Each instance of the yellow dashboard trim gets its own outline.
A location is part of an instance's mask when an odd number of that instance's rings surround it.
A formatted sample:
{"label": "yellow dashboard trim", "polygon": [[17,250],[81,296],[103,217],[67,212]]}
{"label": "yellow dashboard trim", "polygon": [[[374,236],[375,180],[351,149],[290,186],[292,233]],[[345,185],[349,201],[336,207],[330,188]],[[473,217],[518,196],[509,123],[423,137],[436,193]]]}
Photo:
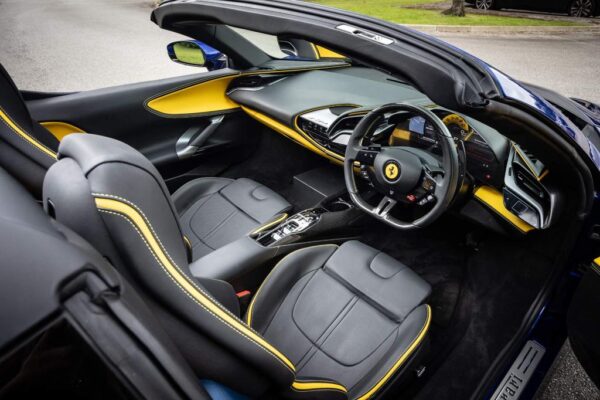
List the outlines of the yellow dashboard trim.
{"label": "yellow dashboard trim", "polygon": [[502,193],[490,186],[481,186],[475,189],[474,194],[475,197],[510,223],[521,232],[525,234],[536,229],[515,215],[504,206],[504,199]]}
{"label": "yellow dashboard trim", "polygon": [[233,79],[240,76],[240,74],[233,74],[201,82],[188,87],[171,92],[148,101],[147,107],[161,114],[173,116],[177,116],[210,113],[220,111],[226,111],[239,108],[238,104],[230,99],[226,94],[227,88]]}
{"label": "yellow dashboard trim", "polygon": [[66,136],[73,133],[85,133],[85,131],[78,127],[69,123],[60,121],[45,121],[39,123],[49,131],[60,141]]}
{"label": "yellow dashboard trim", "polygon": [[234,71],[230,74],[220,76],[191,84],[182,88],[177,88],[167,92],[159,94],[145,101],[145,106],[152,111],[162,115],[180,117],[195,115],[229,111],[237,109],[240,105],[228,97],[226,92],[232,80],[242,76],[249,76],[263,74],[282,74],[315,70],[336,69],[346,67],[350,65],[346,63],[340,63],[336,65],[316,66],[297,68],[264,70],[258,70],[242,72]]}
{"label": "yellow dashboard trim", "polygon": [[331,160],[332,161],[339,164],[343,164],[343,157],[336,154],[328,150],[317,144],[298,128],[295,121],[296,129],[293,129],[286,125],[264,114],[244,106],[241,106],[242,110],[250,116],[268,127],[299,144],[312,151]]}
{"label": "yellow dashboard trim", "polygon": [[314,45],[315,47],[316,52],[320,59],[324,58],[348,59],[346,58],[349,58],[339,53],[333,51],[325,47],[318,45]]}

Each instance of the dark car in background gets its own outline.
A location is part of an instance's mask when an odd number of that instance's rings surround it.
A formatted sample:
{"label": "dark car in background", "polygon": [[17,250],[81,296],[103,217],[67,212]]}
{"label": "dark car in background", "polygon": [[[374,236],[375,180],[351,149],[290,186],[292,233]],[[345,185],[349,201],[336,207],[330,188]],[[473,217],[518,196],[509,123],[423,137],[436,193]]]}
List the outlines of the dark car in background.
{"label": "dark car in background", "polygon": [[478,9],[485,10],[506,8],[530,10],[552,12],[567,13],[571,16],[578,17],[592,17],[600,14],[600,7],[598,7],[598,0],[467,0],[466,2],[473,5]]}

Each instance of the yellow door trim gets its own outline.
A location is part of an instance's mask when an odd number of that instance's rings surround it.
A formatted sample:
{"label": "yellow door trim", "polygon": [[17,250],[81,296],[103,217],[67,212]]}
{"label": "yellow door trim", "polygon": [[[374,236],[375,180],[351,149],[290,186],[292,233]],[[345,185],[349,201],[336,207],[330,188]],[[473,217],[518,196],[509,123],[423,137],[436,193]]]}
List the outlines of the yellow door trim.
{"label": "yellow door trim", "polygon": [[73,125],[66,122],[58,121],[45,121],[39,123],[49,131],[60,141],[66,136],[73,133],[85,133],[85,131],[78,127]]}
{"label": "yellow door trim", "polygon": [[272,355],[293,372],[295,372],[295,366],[287,357],[255,332],[248,326],[213,300],[185,274],[180,269],[162,247],[160,240],[156,235],[146,219],[134,205],[114,198],[98,197],[102,195],[95,195],[95,204],[100,211],[120,216],[124,218],[131,223],[163,270],[185,294],[209,313],[242,336],[258,345]]}
{"label": "yellow door trim", "polygon": [[525,234],[536,229],[524,221],[507,209],[504,204],[504,199],[502,193],[490,186],[480,186],[474,190],[474,196],[480,201],[498,214],[520,231]]}
{"label": "yellow door trim", "polygon": [[204,81],[151,99],[146,102],[146,106],[150,109],[160,114],[171,116],[178,116],[199,114],[212,113],[222,111],[227,111],[239,108],[238,104],[230,99],[226,94],[227,89],[232,80],[241,75],[237,74],[224,76]]}
{"label": "yellow door trim", "polygon": [[7,115],[1,107],[0,109],[0,119],[16,134],[24,140],[35,148],[48,156],[53,159],[57,159],[57,154],[46,146],[40,142],[35,138],[26,132],[18,125]]}

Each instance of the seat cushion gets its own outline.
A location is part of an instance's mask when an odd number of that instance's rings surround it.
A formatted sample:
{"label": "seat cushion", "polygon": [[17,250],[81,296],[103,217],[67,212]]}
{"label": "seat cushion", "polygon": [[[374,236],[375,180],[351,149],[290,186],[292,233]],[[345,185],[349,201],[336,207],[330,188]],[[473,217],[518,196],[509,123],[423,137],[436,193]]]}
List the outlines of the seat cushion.
{"label": "seat cushion", "polygon": [[180,188],[173,196],[175,206],[179,213],[183,231],[192,244],[193,261],[251,232],[262,225],[271,221],[276,216],[289,210],[291,206],[285,199],[265,186],[249,179],[243,178],[235,180],[224,178],[199,178],[188,183]]}
{"label": "seat cushion", "polygon": [[339,247],[332,245],[310,247],[291,254],[278,264],[257,293],[246,316],[247,322],[287,356],[296,366],[297,376],[316,376],[342,383],[348,390],[349,398],[369,397],[388,383],[402,371],[402,367],[423,342],[432,316],[429,307],[423,303],[430,293],[430,285],[402,263],[360,242],[350,241]]}

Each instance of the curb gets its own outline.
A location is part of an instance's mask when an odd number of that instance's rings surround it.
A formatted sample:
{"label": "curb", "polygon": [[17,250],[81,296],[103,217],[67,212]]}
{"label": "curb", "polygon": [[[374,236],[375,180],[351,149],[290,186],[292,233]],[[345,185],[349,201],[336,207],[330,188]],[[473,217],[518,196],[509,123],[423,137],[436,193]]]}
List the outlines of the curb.
{"label": "curb", "polygon": [[428,34],[458,34],[488,36],[504,35],[511,36],[552,36],[581,35],[600,36],[600,25],[580,26],[472,26],[450,25],[424,25],[402,24],[407,27]]}

